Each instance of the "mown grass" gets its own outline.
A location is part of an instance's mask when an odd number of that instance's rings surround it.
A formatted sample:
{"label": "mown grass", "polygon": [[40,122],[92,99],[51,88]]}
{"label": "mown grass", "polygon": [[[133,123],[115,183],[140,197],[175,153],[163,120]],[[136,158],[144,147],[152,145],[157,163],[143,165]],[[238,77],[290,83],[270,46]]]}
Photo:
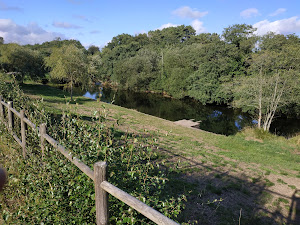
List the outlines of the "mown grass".
{"label": "mown grass", "polygon": [[[138,112],[134,110],[124,108],[114,105],[96,101],[79,96],[74,95],[74,101],[70,102],[69,93],[51,86],[35,84],[22,84],[24,92],[35,98],[43,98],[44,107],[49,111],[55,114],[60,114],[67,109],[72,111],[75,114],[80,114],[84,120],[88,121],[93,112],[99,110],[101,104],[104,106],[104,110],[108,111],[110,116],[109,120],[115,121],[118,125],[117,129],[133,133],[137,136],[149,136],[154,140],[158,140],[154,144],[160,153],[160,159],[168,169],[170,173],[174,173],[174,187],[181,188],[183,184],[176,179],[184,174],[198,174],[203,173],[203,169],[199,166],[204,166],[205,173],[212,173],[212,177],[206,185],[201,189],[217,197],[226,194],[233,192],[238,192],[242,195],[253,196],[252,190],[248,189],[251,185],[263,185],[261,194],[256,198],[256,202],[262,205],[271,204],[274,197],[264,190],[280,183],[276,180],[270,181],[267,177],[273,174],[292,177],[300,177],[300,153],[299,136],[289,139],[269,134],[264,132],[247,129],[232,136],[225,136],[179,126],[170,121],[165,120]],[[224,219],[223,224],[231,224],[233,217],[236,219],[236,209],[232,209],[224,207],[218,207],[215,211],[221,215],[227,214]],[[242,173],[247,172],[252,175],[249,176],[247,181],[232,180],[232,177],[223,174],[224,170],[228,170],[229,167],[231,172]],[[193,191],[191,201],[200,193],[197,181],[193,180],[189,181]],[[191,209],[187,205],[187,213],[184,217],[188,219],[189,215],[194,216]],[[289,190],[294,190],[298,187],[290,184],[285,184]],[[250,217],[248,222],[258,220],[258,216]],[[222,185],[214,184],[215,180],[219,180],[222,179]],[[217,203],[212,206],[216,207]],[[201,200],[203,205],[204,200]]]}
{"label": "mown grass", "polygon": [[[248,130],[239,133],[233,136],[225,136],[188,128],[178,126],[169,121],[141,113],[134,110],[124,108],[114,105],[101,102],[107,110],[112,111],[112,117],[117,120],[119,124],[129,125],[134,130],[152,132],[152,134],[158,136],[161,140],[160,145],[171,146],[176,153],[182,153],[187,157],[194,157],[202,154],[209,155],[208,150],[204,145],[209,145],[217,148],[218,156],[211,154],[209,158],[213,161],[220,162],[220,156],[225,156],[231,159],[247,163],[254,163],[267,168],[271,168],[276,171],[285,173],[282,168],[286,170],[300,171],[300,155],[295,153],[300,152],[300,148],[297,144],[299,136],[290,140],[263,132],[253,132]],[[51,86],[38,84],[23,84],[22,88],[24,92],[32,96],[43,98],[45,107],[51,112],[59,114],[67,107],[77,113],[90,117],[90,113],[99,109],[99,102],[81,96],[75,95],[73,104],[66,105],[70,100],[69,93]]]}

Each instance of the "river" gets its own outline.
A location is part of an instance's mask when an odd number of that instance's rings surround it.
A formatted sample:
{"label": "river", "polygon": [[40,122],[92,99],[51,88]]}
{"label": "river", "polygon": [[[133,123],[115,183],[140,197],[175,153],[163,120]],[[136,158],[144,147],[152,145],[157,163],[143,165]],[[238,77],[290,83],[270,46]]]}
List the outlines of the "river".
{"label": "river", "polygon": [[[218,134],[233,135],[246,126],[253,126],[256,122],[249,114],[241,112],[241,110],[234,109],[223,106],[207,105],[203,105],[192,99],[175,99],[164,97],[159,94],[147,93],[143,93],[121,90],[116,90],[109,88],[100,88],[100,86],[90,87],[89,91],[82,93],[85,97],[93,99],[99,98],[99,93],[101,93],[101,101],[115,104],[126,108],[135,109],[140,112],[141,112],[172,121],[176,121],[184,119],[193,119],[196,121],[200,121],[198,128]],[[300,119],[276,118],[271,126],[270,131],[279,135],[289,137],[300,132]]]}

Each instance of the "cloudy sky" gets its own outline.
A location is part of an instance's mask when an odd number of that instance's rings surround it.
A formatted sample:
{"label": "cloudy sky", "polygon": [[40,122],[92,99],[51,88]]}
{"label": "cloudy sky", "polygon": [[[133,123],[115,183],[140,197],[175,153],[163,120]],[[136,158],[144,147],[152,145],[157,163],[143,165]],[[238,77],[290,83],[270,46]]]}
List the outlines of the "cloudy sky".
{"label": "cloudy sky", "polygon": [[183,25],[190,25],[194,27],[198,33],[208,32],[221,34],[224,28],[234,24],[239,24],[243,23],[250,24],[257,28],[257,33],[261,35],[271,31],[282,34],[286,34],[295,33],[300,36],[300,0],[250,0],[246,1],[238,0],[158,0],[111,0],[107,1],[93,0],[0,0],[0,36],[4,37],[5,43],[15,42],[21,44],[30,44],[41,43],[45,41],[50,41],[57,37],[64,39],[75,39],[80,41],[84,46],[95,45],[102,47],[118,34],[127,33],[132,35],[147,32],[151,30],[160,29],[172,26]]}

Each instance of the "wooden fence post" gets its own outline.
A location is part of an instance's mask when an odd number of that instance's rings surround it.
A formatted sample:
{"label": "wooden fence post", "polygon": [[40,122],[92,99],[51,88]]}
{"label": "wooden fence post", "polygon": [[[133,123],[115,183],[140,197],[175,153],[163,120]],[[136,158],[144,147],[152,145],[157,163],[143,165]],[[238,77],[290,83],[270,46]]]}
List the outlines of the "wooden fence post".
{"label": "wooden fence post", "polygon": [[44,123],[42,124],[41,124],[39,128],[40,140],[41,148],[42,152],[42,156],[44,159],[44,153],[45,145],[44,141],[45,142],[44,134],[46,134],[46,124]]}
{"label": "wooden fence post", "polygon": [[13,103],[14,102],[10,101],[8,103],[8,124],[9,130],[13,131],[12,130],[14,126],[14,115],[11,110],[12,107],[13,109]]}
{"label": "wooden fence post", "polygon": [[96,215],[96,224],[99,225],[107,225],[109,221],[108,210],[108,193],[100,187],[101,183],[106,180],[107,176],[107,166],[106,162],[101,161],[94,164],[94,175],[95,195]]}
{"label": "wooden fence post", "polygon": [[26,139],[25,126],[24,117],[25,119],[25,114],[24,110],[21,110],[20,112],[21,128],[21,133],[22,145],[23,153],[23,157],[26,158]]}
{"label": "wooden fence post", "polygon": [[4,118],[4,107],[1,102],[3,99],[2,95],[1,97],[0,95],[0,119],[3,120]]}

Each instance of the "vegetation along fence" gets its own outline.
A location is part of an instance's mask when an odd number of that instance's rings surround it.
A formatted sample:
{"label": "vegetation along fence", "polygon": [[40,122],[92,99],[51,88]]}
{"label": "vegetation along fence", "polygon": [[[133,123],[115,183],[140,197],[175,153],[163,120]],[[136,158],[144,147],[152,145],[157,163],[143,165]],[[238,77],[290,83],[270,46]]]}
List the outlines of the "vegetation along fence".
{"label": "vegetation along fence", "polygon": [[[177,224],[177,223],[127,193],[116,187],[107,181],[107,163],[102,161],[94,163],[94,171],[74,156],[49,135],[46,132],[46,123],[42,124],[38,127],[25,117],[24,109],[19,112],[13,108],[13,102],[4,102],[1,95],[0,97],[0,118],[16,141],[22,148],[23,157],[26,158],[26,124],[38,132],[40,137],[40,144],[42,153],[42,157],[44,157],[45,141],[49,142],[50,144],[60,152],[84,173],[94,181],[95,191],[96,219],[96,223],[99,225],[104,225],[109,223],[108,205],[108,193],[130,206],[157,224]],[[15,115],[20,118],[21,134],[21,141],[18,136],[13,130],[16,125],[14,119]],[[6,111],[4,107],[8,108]]]}

